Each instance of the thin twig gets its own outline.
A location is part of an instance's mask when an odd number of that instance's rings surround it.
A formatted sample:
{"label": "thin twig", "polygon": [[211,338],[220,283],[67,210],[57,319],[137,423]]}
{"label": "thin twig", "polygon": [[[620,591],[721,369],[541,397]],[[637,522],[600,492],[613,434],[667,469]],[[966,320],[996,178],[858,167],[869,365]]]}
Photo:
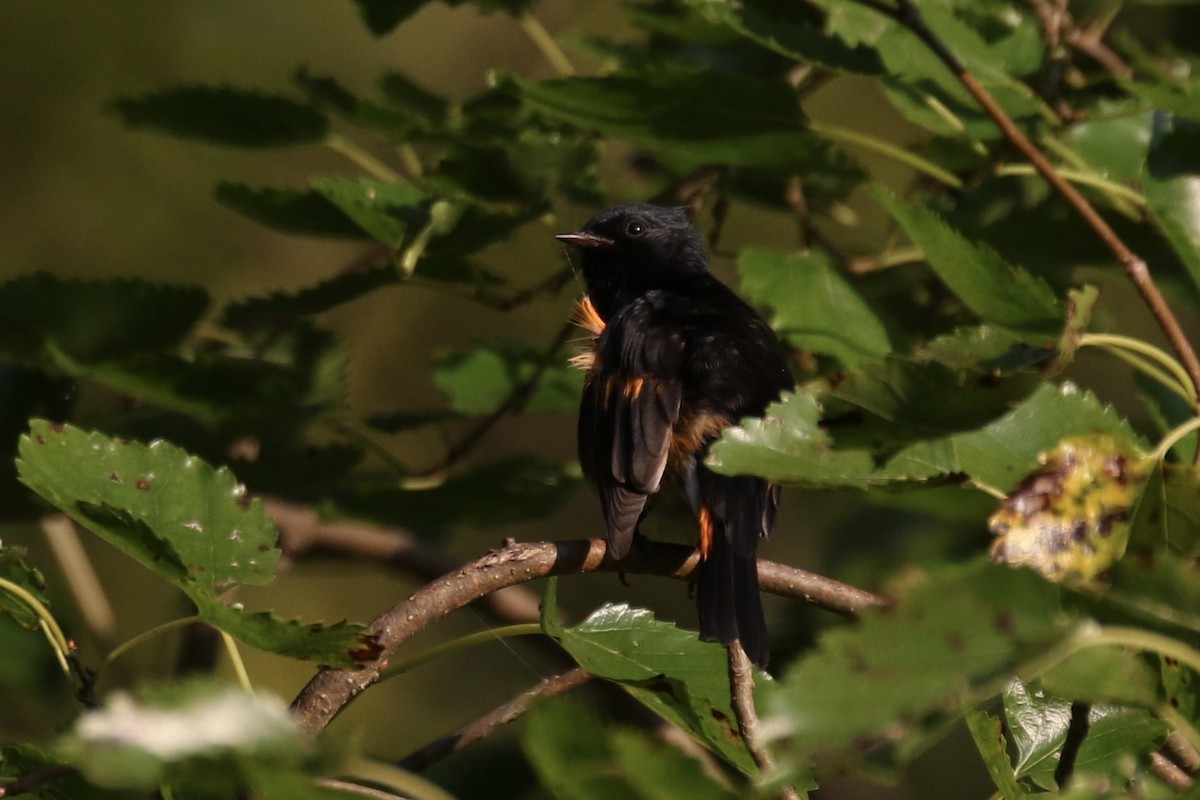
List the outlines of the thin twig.
{"label": "thin twig", "polygon": [[420,473],[421,478],[442,476],[454,465],[471,453],[488,433],[506,416],[521,411],[534,394],[544,374],[553,362],[562,345],[568,341],[575,326],[568,321],[561,329],[539,360],[530,376],[515,386],[501,405],[482,419],[457,442],[449,450],[440,462]]}
{"label": "thin twig", "polygon": [[[733,708],[743,740],[752,758],[763,773],[771,773],[774,769],[774,760],[769,752],[763,745],[758,735],[758,727],[759,719],[755,703],[754,692],[755,685],[751,663],[740,641],[736,639],[727,646],[729,679]],[[780,796],[786,800],[799,800],[799,796],[793,787],[782,787],[779,791]]]}
{"label": "thin twig", "polygon": [[396,766],[409,771],[422,772],[433,764],[492,734],[498,729],[514,721],[527,712],[534,702],[542,698],[561,694],[584,684],[593,677],[582,668],[576,667],[566,672],[543,680],[535,687],[508,701],[450,734],[427,745],[397,761]]}
{"label": "thin twig", "polygon": [[[380,657],[356,670],[323,669],[308,684],[292,704],[303,726],[314,731],[324,728],[354,697],[373,684],[396,650],[413,635],[461,607],[499,589],[550,576],[594,572],[616,572],[660,575],[690,581],[700,558],[693,547],[651,541],[619,561],[609,557],[603,539],[529,543],[514,542],[432,582],[377,618],[367,631],[376,636],[381,648]],[[827,578],[773,562],[759,561],[759,578],[761,590],[802,600],[852,618],[866,608],[886,606],[885,598]]]}
{"label": "thin twig", "polygon": [[1113,253],[1153,314],[1171,346],[1181,360],[1194,386],[1200,388],[1200,360],[1174,314],[1151,276],[1146,261],[1132,251],[1082,194],[1063,177],[1048,159],[1025,135],[991,94],[927,25],[912,0],[897,0],[897,7],[893,8],[875,0],[856,0],[862,4],[883,13],[908,28],[954,73],[983,109],[1001,129],[1005,136],[1034,166],[1038,172],[1068,203]]}

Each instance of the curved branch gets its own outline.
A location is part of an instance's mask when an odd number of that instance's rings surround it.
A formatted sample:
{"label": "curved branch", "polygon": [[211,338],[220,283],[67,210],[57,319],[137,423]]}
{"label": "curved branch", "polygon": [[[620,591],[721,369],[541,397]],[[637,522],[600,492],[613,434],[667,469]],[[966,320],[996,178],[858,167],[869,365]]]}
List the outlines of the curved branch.
{"label": "curved branch", "polygon": [[497,729],[511,723],[527,712],[536,700],[564,693],[588,682],[593,677],[582,668],[576,667],[566,672],[543,680],[535,687],[508,701],[450,734],[423,747],[396,762],[396,766],[411,772],[422,772],[431,765],[494,733]]}
{"label": "curved branch", "polygon": [[[606,542],[601,539],[509,544],[432,582],[378,617],[367,630],[376,636],[382,649],[379,657],[358,670],[321,669],[292,703],[300,723],[314,732],[325,727],[353,698],[374,683],[381,671],[403,642],[457,609],[498,590],[548,576],[594,572],[661,575],[689,581],[699,561],[698,551],[689,546],[649,542],[619,561],[608,557]],[[864,609],[887,605],[883,597],[818,575],[776,563],[759,560],[760,589],[800,600],[846,616],[854,616]]]}

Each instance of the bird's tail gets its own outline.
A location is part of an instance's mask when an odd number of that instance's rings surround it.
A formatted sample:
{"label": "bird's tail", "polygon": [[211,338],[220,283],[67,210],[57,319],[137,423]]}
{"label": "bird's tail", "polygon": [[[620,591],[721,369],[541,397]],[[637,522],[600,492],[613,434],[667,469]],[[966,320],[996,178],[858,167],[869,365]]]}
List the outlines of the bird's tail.
{"label": "bird's tail", "polygon": [[769,651],[765,618],[760,596],[756,559],[753,552],[740,554],[731,543],[721,522],[714,520],[714,528],[707,554],[699,566],[697,585],[697,602],[700,632],[704,639],[715,640],[727,645],[737,639],[751,661],[760,667],[766,668],[769,657]]}

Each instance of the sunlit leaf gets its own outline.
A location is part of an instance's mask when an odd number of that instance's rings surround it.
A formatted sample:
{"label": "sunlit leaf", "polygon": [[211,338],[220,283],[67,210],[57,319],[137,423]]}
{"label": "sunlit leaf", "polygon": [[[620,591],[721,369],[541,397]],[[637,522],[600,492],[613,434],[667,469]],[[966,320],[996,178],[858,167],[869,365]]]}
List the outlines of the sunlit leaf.
{"label": "sunlit leaf", "polygon": [[826,256],[818,251],[791,256],[749,247],[738,256],[738,268],[742,288],[750,302],[773,308],[772,324],[791,344],[820,353],[834,355],[845,365],[852,366],[864,360],[883,358],[891,351],[887,330],[877,315],[856,291],[847,278],[835,269]]}

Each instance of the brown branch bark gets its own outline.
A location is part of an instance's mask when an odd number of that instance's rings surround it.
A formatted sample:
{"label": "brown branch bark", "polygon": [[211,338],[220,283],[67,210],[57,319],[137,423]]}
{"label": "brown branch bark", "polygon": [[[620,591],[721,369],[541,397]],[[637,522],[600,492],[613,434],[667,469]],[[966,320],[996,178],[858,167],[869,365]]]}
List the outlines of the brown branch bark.
{"label": "brown branch bark", "polygon": [[399,760],[395,765],[412,772],[421,772],[433,764],[490,735],[500,728],[511,723],[527,712],[536,700],[564,693],[588,682],[592,676],[581,668],[577,667],[564,673],[543,680],[535,687],[508,701],[450,734],[429,744]]}
{"label": "brown branch bark", "polygon": [[1174,789],[1181,792],[1192,787],[1193,781],[1191,777],[1172,761],[1159,752],[1151,753],[1151,771],[1158,777]]}
{"label": "brown branch bark", "polygon": [[[732,704],[743,740],[754,761],[763,772],[771,772],[774,768],[774,760],[770,753],[762,744],[758,734],[759,719],[755,703],[754,692],[755,685],[752,665],[740,642],[736,639],[727,647],[728,659],[728,669]],[[799,800],[799,796],[793,787],[781,787],[778,795],[786,800]]]}
{"label": "brown branch bark", "polygon": [[[635,550],[619,562],[609,557],[603,539],[529,543],[512,543],[430,583],[377,618],[367,629],[379,639],[381,655],[358,670],[322,669],[295,699],[293,707],[301,723],[314,732],[325,727],[352,699],[376,681],[381,671],[404,641],[458,608],[500,589],[548,576],[602,571],[660,575],[689,581],[698,561],[698,551],[688,546],[651,542]],[[802,600],[850,617],[867,608],[887,605],[882,597],[830,579],[787,566],[759,560],[759,577],[762,590]]]}
{"label": "brown branch bark", "polygon": [[896,0],[897,6],[893,8],[877,0],[856,0],[861,4],[888,16],[908,28],[949,68],[1001,130],[1012,145],[1030,161],[1038,172],[1087,224],[1115,256],[1151,311],[1172,348],[1180,359],[1194,386],[1200,389],[1200,360],[1174,314],[1151,276],[1147,263],[1126,244],[1083,195],[1059,174],[1051,162],[1025,135],[984,86],[926,24],[913,0]]}

